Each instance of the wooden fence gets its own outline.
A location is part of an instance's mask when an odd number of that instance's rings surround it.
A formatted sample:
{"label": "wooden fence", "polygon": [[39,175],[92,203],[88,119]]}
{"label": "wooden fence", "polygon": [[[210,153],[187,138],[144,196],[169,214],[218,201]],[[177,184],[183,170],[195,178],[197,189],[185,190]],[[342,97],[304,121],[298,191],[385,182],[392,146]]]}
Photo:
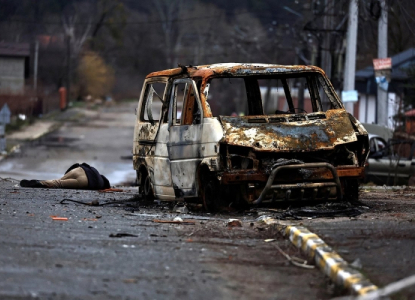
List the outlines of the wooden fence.
{"label": "wooden fence", "polygon": [[19,114],[23,114],[27,116],[37,116],[49,113],[60,109],[59,102],[59,95],[56,91],[56,93],[46,95],[42,94],[34,95],[36,94],[14,95],[0,95],[0,110],[6,102],[9,107],[13,117]]}

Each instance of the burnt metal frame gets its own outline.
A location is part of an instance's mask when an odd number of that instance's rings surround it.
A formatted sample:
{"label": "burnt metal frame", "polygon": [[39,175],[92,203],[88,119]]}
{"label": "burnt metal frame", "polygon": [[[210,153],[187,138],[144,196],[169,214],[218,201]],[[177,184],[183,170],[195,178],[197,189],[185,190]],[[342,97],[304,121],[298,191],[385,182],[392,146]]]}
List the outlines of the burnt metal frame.
{"label": "burnt metal frame", "polygon": [[[172,116],[175,114],[176,110],[177,97],[177,93],[176,89],[178,84],[183,83],[187,84],[186,85],[186,93],[190,87],[189,84],[192,85],[193,89],[195,93],[195,100],[198,106],[198,108],[201,114],[201,120],[203,120],[204,116],[204,115],[201,102],[196,84],[192,78],[182,78],[178,79],[175,79],[172,84],[172,88],[171,89],[173,93],[173,94],[169,96],[171,97],[168,110],[168,121],[169,131],[171,126],[179,126],[183,124],[175,124],[176,120],[176,116]],[[187,100],[186,103],[183,103],[183,112],[187,106]]]}
{"label": "burnt metal frame", "polygon": [[[259,198],[254,201],[253,200],[253,204],[257,204],[261,203],[263,199],[270,189],[288,189],[286,190],[293,189],[316,188],[321,187],[336,187],[338,200],[342,200],[342,195],[341,184],[336,170],[334,166],[328,163],[303,163],[305,164],[287,165],[279,166],[273,169],[264,188],[259,197]],[[283,184],[273,185],[274,180],[278,172],[285,169],[300,169],[302,168],[326,168],[330,170],[333,176],[334,182],[314,183],[307,183],[287,184]]]}

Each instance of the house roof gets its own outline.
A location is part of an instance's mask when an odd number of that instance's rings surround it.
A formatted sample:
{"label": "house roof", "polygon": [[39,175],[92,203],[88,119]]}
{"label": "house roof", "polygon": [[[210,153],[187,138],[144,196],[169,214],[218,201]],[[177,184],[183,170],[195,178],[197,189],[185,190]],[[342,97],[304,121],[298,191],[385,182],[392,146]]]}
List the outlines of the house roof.
{"label": "house roof", "polygon": [[411,109],[413,110],[410,110],[406,112],[405,113],[406,118],[407,117],[411,117],[415,116],[415,109]]}
{"label": "house roof", "polygon": [[[404,70],[409,67],[415,63],[415,48],[411,48],[407,50],[400,53],[396,55],[392,56],[392,69],[391,78],[397,80],[407,79],[407,74]],[[356,80],[366,80],[374,77],[374,69],[372,65],[357,71],[355,75]]]}
{"label": "house roof", "polygon": [[28,43],[16,43],[0,42],[0,56],[3,56],[26,57],[30,56],[30,44]]}

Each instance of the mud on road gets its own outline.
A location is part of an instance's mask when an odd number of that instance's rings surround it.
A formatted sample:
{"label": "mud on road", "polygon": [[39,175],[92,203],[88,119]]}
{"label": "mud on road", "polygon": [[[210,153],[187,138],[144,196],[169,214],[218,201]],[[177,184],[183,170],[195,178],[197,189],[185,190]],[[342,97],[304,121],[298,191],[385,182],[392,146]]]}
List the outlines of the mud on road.
{"label": "mud on road", "polygon": [[[348,291],[337,288],[317,269],[304,269],[291,265],[276,247],[280,247],[288,255],[307,259],[304,255],[280,234],[276,228],[257,221],[260,216],[279,217],[282,211],[293,210],[293,206],[253,209],[240,213],[209,214],[202,211],[191,211],[187,213],[176,213],[174,207],[165,202],[148,203],[136,200],[137,187],[122,187],[120,192],[102,193],[93,191],[33,189],[19,187],[15,181],[0,180],[0,299],[7,299],[208,299],[329,299],[336,296],[347,295]],[[354,216],[325,217],[303,216],[283,221],[303,225],[316,233],[350,263],[354,262],[375,285],[382,286],[413,274],[415,241],[413,195],[414,189],[393,191],[361,191],[362,203],[356,207],[362,213]],[[71,202],[59,203],[63,198],[89,202],[97,199],[101,204],[117,201],[123,202],[101,206],[87,206]],[[409,288],[392,299],[415,299],[415,288]],[[176,216],[188,220],[190,224],[157,223],[153,220],[173,221]],[[240,219],[243,227],[227,227],[228,218]],[[67,217],[67,221],[55,220],[50,216]],[[271,238],[274,242],[264,242]]]}

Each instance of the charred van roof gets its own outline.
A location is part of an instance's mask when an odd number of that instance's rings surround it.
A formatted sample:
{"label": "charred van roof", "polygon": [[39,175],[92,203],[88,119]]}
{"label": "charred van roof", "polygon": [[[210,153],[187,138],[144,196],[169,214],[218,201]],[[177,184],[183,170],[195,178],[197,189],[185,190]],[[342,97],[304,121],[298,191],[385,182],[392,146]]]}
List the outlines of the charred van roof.
{"label": "charred van roof", "polygon": [[[220,63],[216,64],[195,66],[187,66],[187,74],[191,77],[211,77],[215,75],[218,76],[238,76],[261,75],[284,74],[292,73],[315,72],[325,74],[323,70],[316,66],[296,65],[277,65],[271,64],[249,63]],[[183,66],[176,68],[151,73],[146,77],[148,78],[160,76],[175,76],[183,74]]]}

